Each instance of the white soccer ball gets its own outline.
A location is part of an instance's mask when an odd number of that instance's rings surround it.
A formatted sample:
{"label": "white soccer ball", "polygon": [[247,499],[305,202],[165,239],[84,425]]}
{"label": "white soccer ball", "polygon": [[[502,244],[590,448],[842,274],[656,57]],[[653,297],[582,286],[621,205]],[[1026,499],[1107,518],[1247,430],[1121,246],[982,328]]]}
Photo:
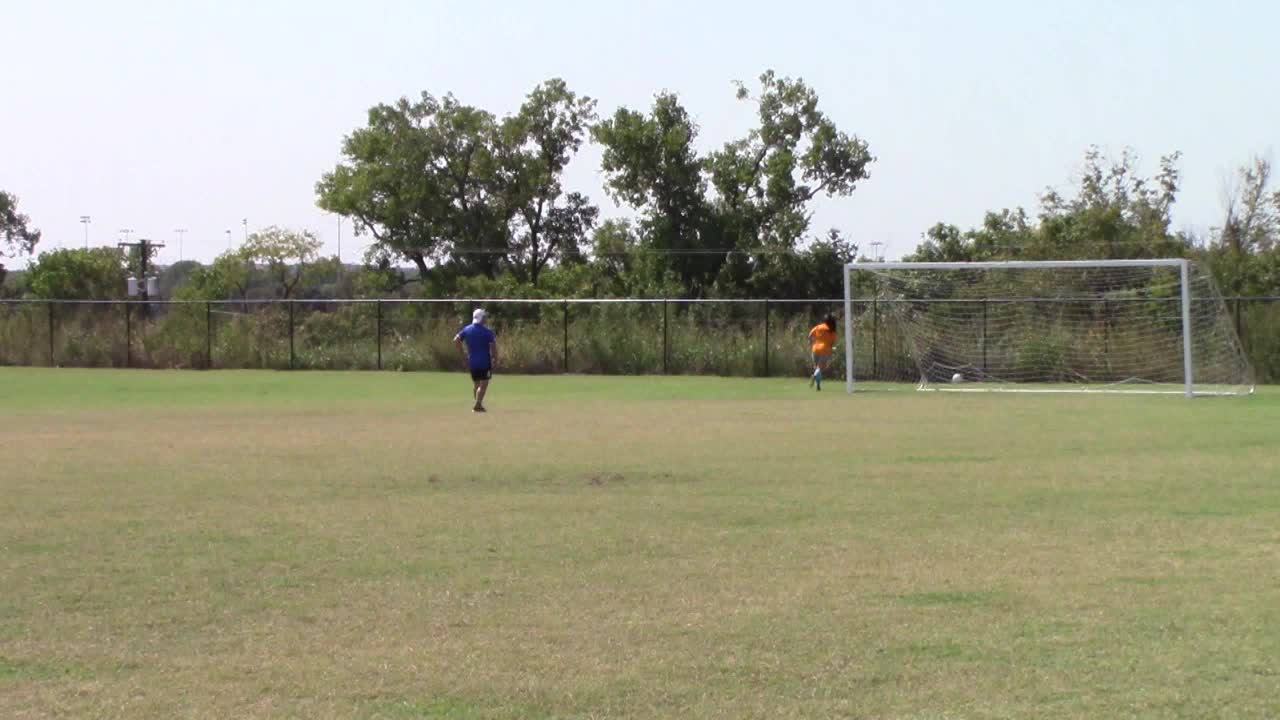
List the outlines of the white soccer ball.
{"label": "white soccer ball", "polygon": [[964,376],[958,372],[952,375],[951,382],[954,383],[962,383],[964,380]]}

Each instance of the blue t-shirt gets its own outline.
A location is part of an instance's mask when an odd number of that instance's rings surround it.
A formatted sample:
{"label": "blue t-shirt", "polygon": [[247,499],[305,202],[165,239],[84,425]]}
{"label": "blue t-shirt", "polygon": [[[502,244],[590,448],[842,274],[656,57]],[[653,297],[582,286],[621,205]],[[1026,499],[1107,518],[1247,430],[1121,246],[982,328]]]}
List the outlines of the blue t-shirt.
{"label": "blue t-shirt", "polygon": [[486,326],[477,324],[472,324],[465,327],[458,333],[458,337],[462,339],[467,349],[468,362],[470,369],[481,370],[491,368],[490,344],[496,341],[496,334]]}

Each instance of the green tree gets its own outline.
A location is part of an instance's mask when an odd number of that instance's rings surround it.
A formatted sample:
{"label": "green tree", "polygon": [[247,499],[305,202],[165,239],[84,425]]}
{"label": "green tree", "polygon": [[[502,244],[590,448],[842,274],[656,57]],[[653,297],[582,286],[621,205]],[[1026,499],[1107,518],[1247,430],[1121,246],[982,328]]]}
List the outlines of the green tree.
{"label": "green tree", "polygon": [[699,130],[674,94],[659,94],[647,116],[623,107],[593,129],[593,138],[602,145],[606,187],[613,198],[642,212],[641,234],[645,246],[666,257],[653,267],[661,273],[673,270],[690,293],[730,295],[749,292],[752,277],[780,255],[793,251],[809,231],[809,202],[819,195],[848,196],[867,175],[867,167],[874,161],[865,142],[843,132],[818,108],[818,94],[802,81],[779,77],[771,70],[761,75],[758,97],[739,83],[738,98],[756,101],[757,125],[744,137],[703,158],[693,148]]}
{"label": "green tree", "polygon": [[174,297],[181,300],[217,300],[238,299],[245,303],[243,310],[248,313],[247,300],[253,277],[254,269],[251,262],[241,250],[229,250],[216,257],[212,265],[195,268],[190,274],[187,281],[175,290]]}
{"label": "green tree", "polygon": [[40,230],[30,227],[31,220],[28,216],[17,211],[18,197],[4,191],[0,191],[0,283],[4,282],[5,270],[3,259],[32,254],[41,237]]}
{"label": "green tree", "polygon": [[421,274],[426,274],[429,260],[444,256],[446,245],[468,223],[459,216],[471,209],[474,199],[483,192],[476,178],[479,167],[493,165],[488,155],[488,139],[493,123],[488,114],[461,105],[450,94],[440,99],[424,92],[416,103],[403,98],[393,104],[379,104],[369,110],[367,125],[354,131],[342,141],[343,163],[323,175],[316,188],[320,208],[354,219],[355,227],[370,234],[378,245],[417,266]]}
{"label": "green tree", "polygon": [[1270,159],[1256,155],[1247,166],[1241,167],[1226,190],[1223,225],[1220,231],[1220,243],[1236,252],[1267,251],[1280,244],[1280,189],[1273,190],[1270,186],[1272,169]]}
{"label": "green tree", "polygon": [[189,283],[193,275],[203,267],[199,262],[191,260],[183,260],[164,267],[159,271],[159,288],[162,297],[174,297],[177,290]]}
{"label": "green tree", "polygon": [[290,299],[310,267],[317,259],[321,243],[312,232],[270,226],[249,236],[239,251],[249,263],[260,264],[268,277],[274,281],[280,297]]}
{"label": "green tree", "polygon": [[874,161],[865,142],[840,130],[818,107],[818,94],[800,79],[780,78],[771,70],[761,75],[758,98],[744,84],[738,83],[738,99],[756,101],[757,125],[744,138],[725,144],[722,149],[711,154],[707,163],[726,230],[735,240],[738,249],[748,250],[758,248],[793,249],[809,228],[808,202],[818,195],[847,196],[854,191],[858,182],[869,177],[867,167]]}
{"label": "green tree", "polygon": [[512,212],[502,205],[498,184],[497,123],[491,113],[461,104],[451,94],[439,99],[426,92],[415,103],[403,98],[393,105],[380,104],[369,110],[367,126],[356,130],[343,141],[344,162],[322,177],[317,186],[319,207],[353,219],[356,226],[397,257],[411,261],[424,276],[431,262],[447,258],[452,252],[471,269],[493,275],[506,252],[506,226]]}
{"label": "green tree", "polygon": [[66,249],[42,253],[27,271],[27,283],[30,294],[39,299],[96,300],[124,299],[127,291],[127,273],[122,252],[112,248],[94,248],[90,249]]}
{"label": "green tree", "polygon": [[503,121],[501,127],[501,174],[495,185],[501,194],[503,204],[511,210],[509,258],[518,276],[537,287],[541,271],[553,260],[576,257],[599,212],[581,193],[564,193],[561,176],[573,156],[580,149],[587,127],[595,118],[595,101],[572,93],[561,79],[553,79],[538,86],[530,93],[517,113]]}
{"label": "green tree", "polygon": [[661,253],[662,262],[653,264],[658,275],[669,269],[677,274],[685,288],[700,295],[710,284],[723,261],[722,252],[730,249],[712,233],[708,233],[711,216],[703,161],[694,148],[699,129],[675,94],[663,93],[657,96],[648,115],[624,108],[592,128],[592,138],[603,147],[602,168],[606,175],[606,190],[614,200],[640,210],[642,217],[640,228],[645,248]]}
{"label": "green tree", "polygon": [[1161,157],[1159,172],[1149,178],[1139,175],[1136,155],[1127,149],[1118,160],[1109,160],[1096,147],[1086,150],[1084,168],[1069,195],[1050,188],[1042,194],[1038,217],[1033,221],[1022,207],[986,213],[982,226],[964,232],[954,225],[939,223],[928,230],[916,251],[905,259],[912,261],[948,261],[1086,259],[1127,259],[1183,256],[1189,250],[1186,238],[1170,231],[1172,210],[1180,184],[1177,153]]}
{"label": "green tree", "polygon": [[858,247],[836,229],[830,229],[824,237],[812,241],[805,247],[797,251],[752,257],[752,272],[747,281],[744,294],[753,297],[830,299],[843,296],[843,277],[840,270],[857,257]]}

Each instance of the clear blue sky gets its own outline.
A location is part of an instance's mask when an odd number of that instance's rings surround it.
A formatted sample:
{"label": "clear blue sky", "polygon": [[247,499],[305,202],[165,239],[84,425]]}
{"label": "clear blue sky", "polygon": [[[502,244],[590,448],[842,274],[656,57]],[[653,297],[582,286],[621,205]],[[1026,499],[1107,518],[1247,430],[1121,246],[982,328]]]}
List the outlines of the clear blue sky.
{"label": "clear blue sky", "polygon": [[[602,114],[622,105],[644,109],[660,89],[677,91],[702,127],[701,145],[708,149],[742,133],[751,123],[750,107],[733,100],[732,80],[751,80],[767,67],[810,82],[839,126],[866,139],[879,160],[853,198],[821,202],[813,230],[837,225],[863,244],[886,241],[890,258],[910,250],[932,222],[976,224],[986,209],[1034,204],[1045,185],[1066,185],[1091,142],[1117,154],[1126,145],[1138,151],[1149,174],[1163,152],[1183,151],[1184,188],[1176,214],[1178,226],[1203,229],[1217,222],[1223,178],[1252,154],[1271,152],[1280,140],[1280,97],[1273,80],[1280,2],[1215,0],[1011,0],[789,3],[778,1],[525,2],[264,0],[79,2],[0,0],[0,59],[4,84],[0,126],[0,188],[12,192],[45,235],[44,248],[84,243],[80,215],[92,215],[91,244],[114,244],[122,227],[171,244],[161,258],[176,260],[175,228],[186,227],[185,257],[206,260],[226,248],[225,230],[276,224],[313,229],[334,252],[336,221],[314,207],[314,182],[338,160],[341,137],[362,123],[369,105],[428,90],[503,113],[513,110],[536,82],[559,75],[575,90],[599,99]],[[601,192],[597,148],[586,148],[570,171],[569,184],[601,201],[607,215],[620,213]],[[358,257],[348,227],[342,252],[349,261]]]}

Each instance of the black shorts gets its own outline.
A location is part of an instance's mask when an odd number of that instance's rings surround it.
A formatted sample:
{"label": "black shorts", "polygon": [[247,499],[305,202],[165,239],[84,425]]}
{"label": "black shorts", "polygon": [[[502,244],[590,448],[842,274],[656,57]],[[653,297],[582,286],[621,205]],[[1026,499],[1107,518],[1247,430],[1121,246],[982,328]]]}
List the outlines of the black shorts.
{"label": "black shorts", "polygon": [[492,371],[490,366],[485,368],[477,369],[473,368],[470,370],[471,376],[473,381],[477,382],[490,380],[492,376]]}

